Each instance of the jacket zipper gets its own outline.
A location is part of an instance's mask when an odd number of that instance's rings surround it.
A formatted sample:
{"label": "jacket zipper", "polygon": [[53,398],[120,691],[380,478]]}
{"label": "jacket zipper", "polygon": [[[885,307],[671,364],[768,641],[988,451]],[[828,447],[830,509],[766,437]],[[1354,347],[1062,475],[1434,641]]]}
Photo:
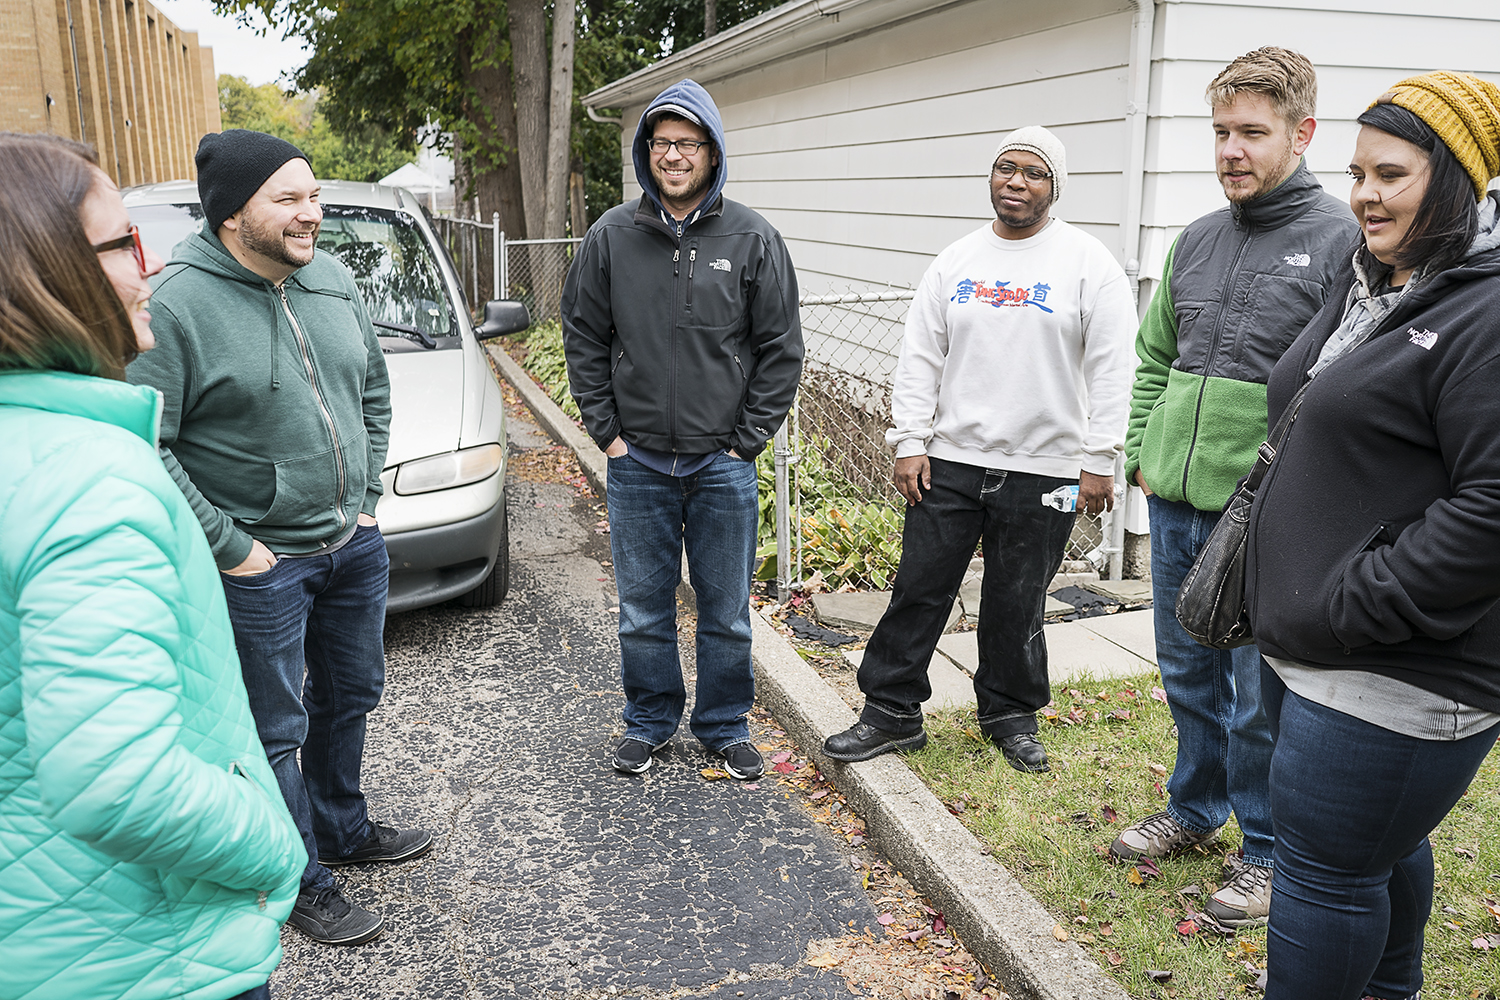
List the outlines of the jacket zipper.
{"label": "jacket zipper", "polygon": [[691,313],[692,300],[694,265],[696,257],[696,246],[690,247],[689,260],[689,265],[686,298],[686,303],[687,311]]}
{"label": "jacket zipper", "polygon": [[346,471],[343,459],[340,439],[335,425],[319,387],[305,338],[293,313],[283,285],[277,287],[277,291],[295,336],[315,398],[328,427],[334,447],[335,462],[338,475],[338,493],[335,506],[340,533],[347,526],[347,520],[342,507],[346,489]]}
{"label": "jacket zipper", "polygon": [[1191,464],[1201,423],[1201,413],[1207,384],[1217,352],[1228,309],[1232,302],[1231,280],[1236,273],[1243,258],[1252,234],[1252,225],[1247,221],[1245,225],[1245,234],[1223,279],[1224,295],[1221,299],[1208,352],[1205,358],[1204,372],[1196,401],[1192,435],[1184,461],[1182,480],[1182,493],[1185,501],[1191,502],[1188,496],[1188,484]]}
{"label": "jacket zipper", "polygon": [[[676,357],[677,321],[674,315],[670,328],[669,341],[670,372],[669,385],[668,418],[669,446],[672,451],[676,452],[676,376],[677,372]],[[680,245],[674,248],[673,259],[674,267],[674,293],[673,300],[675,304],[675,288],[680,272]]]}

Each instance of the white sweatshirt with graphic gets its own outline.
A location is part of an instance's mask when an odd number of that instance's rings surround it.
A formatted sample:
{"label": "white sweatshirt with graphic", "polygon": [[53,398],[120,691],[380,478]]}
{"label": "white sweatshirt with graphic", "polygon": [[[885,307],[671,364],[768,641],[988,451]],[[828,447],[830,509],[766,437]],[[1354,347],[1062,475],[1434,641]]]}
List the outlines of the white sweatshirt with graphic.
{"label": "white sweatshirt with graphic", "polygon": [[893,428],[886,435],[898,458],[923,454],[969,465],[1075,479],[1081,470],[1110,476],[1124,439],[1134,358],[1135,308],[1124,271],[1099,240],[1056,218],[1039,233],[1024,240],[1002,240],[988,224],[945,248],[926,271],[909,311],[892,397]]}

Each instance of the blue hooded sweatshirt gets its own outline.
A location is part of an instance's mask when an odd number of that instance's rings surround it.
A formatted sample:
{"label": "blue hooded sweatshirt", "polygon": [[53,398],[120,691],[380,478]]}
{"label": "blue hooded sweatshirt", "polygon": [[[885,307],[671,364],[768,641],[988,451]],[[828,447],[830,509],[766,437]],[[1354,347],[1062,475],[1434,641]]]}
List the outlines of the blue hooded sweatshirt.
{"label": "blue hooded sweatshirt", "polygon": [[[661,92],[640,118],[633,144],[633,162],[637,180],[665,223],[681,234],[716,204],[727,181],[727,156],[722,122],[718,109],[707,91],[691,79],[685,79]],[[663,207],[658,187],[650,169],[650,151],[648,145],[654,130],[652,122],[654,112],[669,110],[694,122],[710,134],[718,160],[713,178],[702,199],[686,219],[679,222]]]}

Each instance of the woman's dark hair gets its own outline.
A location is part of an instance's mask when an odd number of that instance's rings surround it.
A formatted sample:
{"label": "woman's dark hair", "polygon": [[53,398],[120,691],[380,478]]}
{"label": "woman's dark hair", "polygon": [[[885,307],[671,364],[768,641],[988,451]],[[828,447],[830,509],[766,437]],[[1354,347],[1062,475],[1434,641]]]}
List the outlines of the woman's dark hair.
{"label": "woman's dark hair", "polygon": [[80,210],[101,177],[93,150],[83,144],[53,136],[0,132],[0,270],[0,369],[56,370],[123,379],[124,368],[137,354],[135,333],[126,311],[85,233]]}
{"label": "woman's dark hair", "polygon": [[1432,271],[1443,269],[1463,260],[1478,233],[1478,213],[1473,182],[1454,155],[1431,128],[1411,111],[1393,104],[1375,104],[1357,118],[1358,123],[1375,128],[1413,144],[1428,153],[1429,175],[1426,190],[1410,226],[1395,251],[1397,266],[1404,269],[1427,268]]}

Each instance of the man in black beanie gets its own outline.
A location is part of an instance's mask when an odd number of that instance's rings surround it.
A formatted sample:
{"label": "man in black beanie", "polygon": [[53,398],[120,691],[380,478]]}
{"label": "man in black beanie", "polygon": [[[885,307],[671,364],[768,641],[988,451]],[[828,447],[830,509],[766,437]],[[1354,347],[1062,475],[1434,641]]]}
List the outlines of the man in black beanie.
{"label": "man in black beanie", "polygon": [[384,918],[348,902],[327,867],[408,860],[430,849],[431,834],[371,823],[359,782],[367,715],[378,703],[384,680],[383,626],[388,578],[387,550],[374,517],[389,431],[389,380],[379,344],[351,274],[335,257],[314,250],[322,217],[318,183],[303,152],[280,138],[244,129],[204,136],[196,156],[205,224],[176,247],[151,300],[157,348],[128,367],[128,379],[162,392],[161,457],[198,516],[220,568],[246,687],[260,737],[310,858],[290,923],[323,944],[359,944],[381,932]]}

